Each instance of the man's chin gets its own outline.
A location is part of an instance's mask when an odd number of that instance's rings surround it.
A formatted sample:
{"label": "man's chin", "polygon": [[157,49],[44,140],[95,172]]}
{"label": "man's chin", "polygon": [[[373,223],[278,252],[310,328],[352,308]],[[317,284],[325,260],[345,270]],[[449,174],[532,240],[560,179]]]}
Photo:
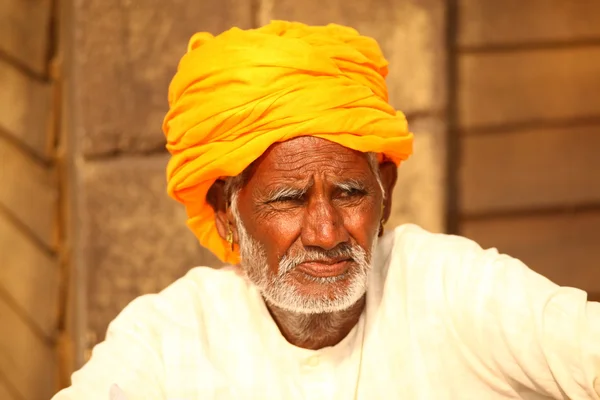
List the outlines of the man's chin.
{"label": "man's chin", "polygon": [[279,308],[296,313],[315,314],[328,313],[342,311],[349,308],[357,302],[365,294],[365,288],[352,282],[357,278],[350,273],[346,273],[338,276],[325,278],[321,277],[307,276],[306,274],[295,271],[286,275],[285,288],[278,285],[277,292],[263,293],[269,303]]}

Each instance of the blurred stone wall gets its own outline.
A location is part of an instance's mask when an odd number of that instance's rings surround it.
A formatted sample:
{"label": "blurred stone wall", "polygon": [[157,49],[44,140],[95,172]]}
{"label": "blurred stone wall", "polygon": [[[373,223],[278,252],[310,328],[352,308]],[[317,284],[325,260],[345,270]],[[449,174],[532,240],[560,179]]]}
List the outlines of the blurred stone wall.
{"label": "blurred stone wall", "polygon": [[55,38],[58,22],[54,2],[46,0],[29,1],[3,0],[0,4],[0,394],[0,400],[39,399],[49,398],[55,392],[59,361],[57,355],[64,320],[62,310],[64,271],[64,243],[62,219],[62,186],[63,160],[61,150],[62,142],[59,131],[60,91],[59,47]]}
{"label": "blurred stone wall", "polygon": [[168,198],[165,191],[165,165],[168,160],[160,125],[167,108],[167,86],[192,34],[198,31],[221,32],[233,26],[248,28],[266,23],[271,19],[290,19],[316,24],[335,22],[350,25],[379,40],[391,63],[389,84],[392,103],[407,113],[416,137],[416,156],[401,168],[394,211],[390,226],[409,221],[419,223],[433,230],[443,230],[444,206],[445,127],[444,112],[446,106],[444,0],[295,1],[290,0],[254,2],[241,0],[205,1],[201,2],[144,0],[76,0],[67,12],[71,14],[69,70],[69,120],[73,146],[73,217],[75,281],[75,335],[86,338],[78,346],[79,364],[83,361],[82,353],[103,338],[108,323],[127,303],[140,294],[159,291],[192,267],[199,265],[219,266],[217,259],[200,247],[186,226],[184,208]]}

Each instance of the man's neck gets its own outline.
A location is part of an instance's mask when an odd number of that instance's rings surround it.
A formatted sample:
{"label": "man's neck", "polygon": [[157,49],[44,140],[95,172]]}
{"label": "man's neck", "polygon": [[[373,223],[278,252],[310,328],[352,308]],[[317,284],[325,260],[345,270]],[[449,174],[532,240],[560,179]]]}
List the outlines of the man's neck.
{"label": "man's neck", "polygon": [[267,304],[268,309],[279,328],[281,332],[288,342],[298,347],[315,350],[330,346],[334,346],[345,338],[352,329],[358,322],[361,314],[365,306],[365,295],[360,300],[348,309],[334,313],[312,314],[295,313]]}

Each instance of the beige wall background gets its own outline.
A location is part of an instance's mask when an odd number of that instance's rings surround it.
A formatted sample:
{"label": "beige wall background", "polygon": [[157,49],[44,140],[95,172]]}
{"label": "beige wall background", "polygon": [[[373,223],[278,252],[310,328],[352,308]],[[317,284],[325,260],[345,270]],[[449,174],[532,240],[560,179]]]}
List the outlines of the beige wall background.
{"label": "beige wall background", "polygon": [[561,284],[581,287],[600,299],[600,157],[600,3],[596,0],[505,0],[327,0],[231,0],[190,2],[181,0],[2,0],[0,7],[0,263],[0,400],[48,399],[86,359],[92,346],[103,339],[107,325],[133,297],[161,290],[195,265],[219,266],[215,258],[200,247],[186,227],[184,209],[165,195],[166,152],[160,125],[167,108],[167,87],[190,36],[197,31],[221,32],[233,26],[253,28],[275,19],[290,19],[312,24],[339,23],[349,25],[378,40],[391,63],[388,81],[391,104],[406,113],[415,136],[415,156],[401,167],[388,229],[410,221],[433,231],[459,233],[523,259],[527,264]]}
{"label": "beige wall background", "polygon": [[3,0],[0,4],[0,399],[42,399],[56,388],[59,360],[57,351],[66,321],[64,284],[67,273],[62,187],[64,183],[62,179],[65,161],[60,123],[61,104],[60,99],[61,73],[57,35],[58,21],[58,5],[50,1],[21,1]]}

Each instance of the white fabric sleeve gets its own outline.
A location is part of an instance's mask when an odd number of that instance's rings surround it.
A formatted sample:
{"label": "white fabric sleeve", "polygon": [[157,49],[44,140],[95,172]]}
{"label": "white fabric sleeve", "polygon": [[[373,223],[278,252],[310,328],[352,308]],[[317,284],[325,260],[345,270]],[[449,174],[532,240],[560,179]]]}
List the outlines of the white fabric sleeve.
{"label": "white fabric sleeve", "polygon": [[[109,325],[105,341],[94,347],[90,360],[78,371],[72,375],[72,385],[56,394],[52,400],[108,400],[117,393],[123,398],[130,400],[161,400],[166,399],[162,385],[164,374],[164,370],[155,339],[154,331],[147,321],[152,312],[152,304],[149,296],[144,296],[135,300],[123,310],[121,314]],[[120,389],[120,393],[114,389],[115,385]]]}
{"label": "white fabric sleeve", "polygon": [[507,380],[516,390],[523,389],[556,399],[600,399],[600,303],[588,302],[586,292],[576,289],[559,286],[525,266],[521,261],[498,253],[494,248],[463,258],[458,273],[446,275],[446,286],[452,320],[458,336],[470,352],[477,367],[484,367]]}

